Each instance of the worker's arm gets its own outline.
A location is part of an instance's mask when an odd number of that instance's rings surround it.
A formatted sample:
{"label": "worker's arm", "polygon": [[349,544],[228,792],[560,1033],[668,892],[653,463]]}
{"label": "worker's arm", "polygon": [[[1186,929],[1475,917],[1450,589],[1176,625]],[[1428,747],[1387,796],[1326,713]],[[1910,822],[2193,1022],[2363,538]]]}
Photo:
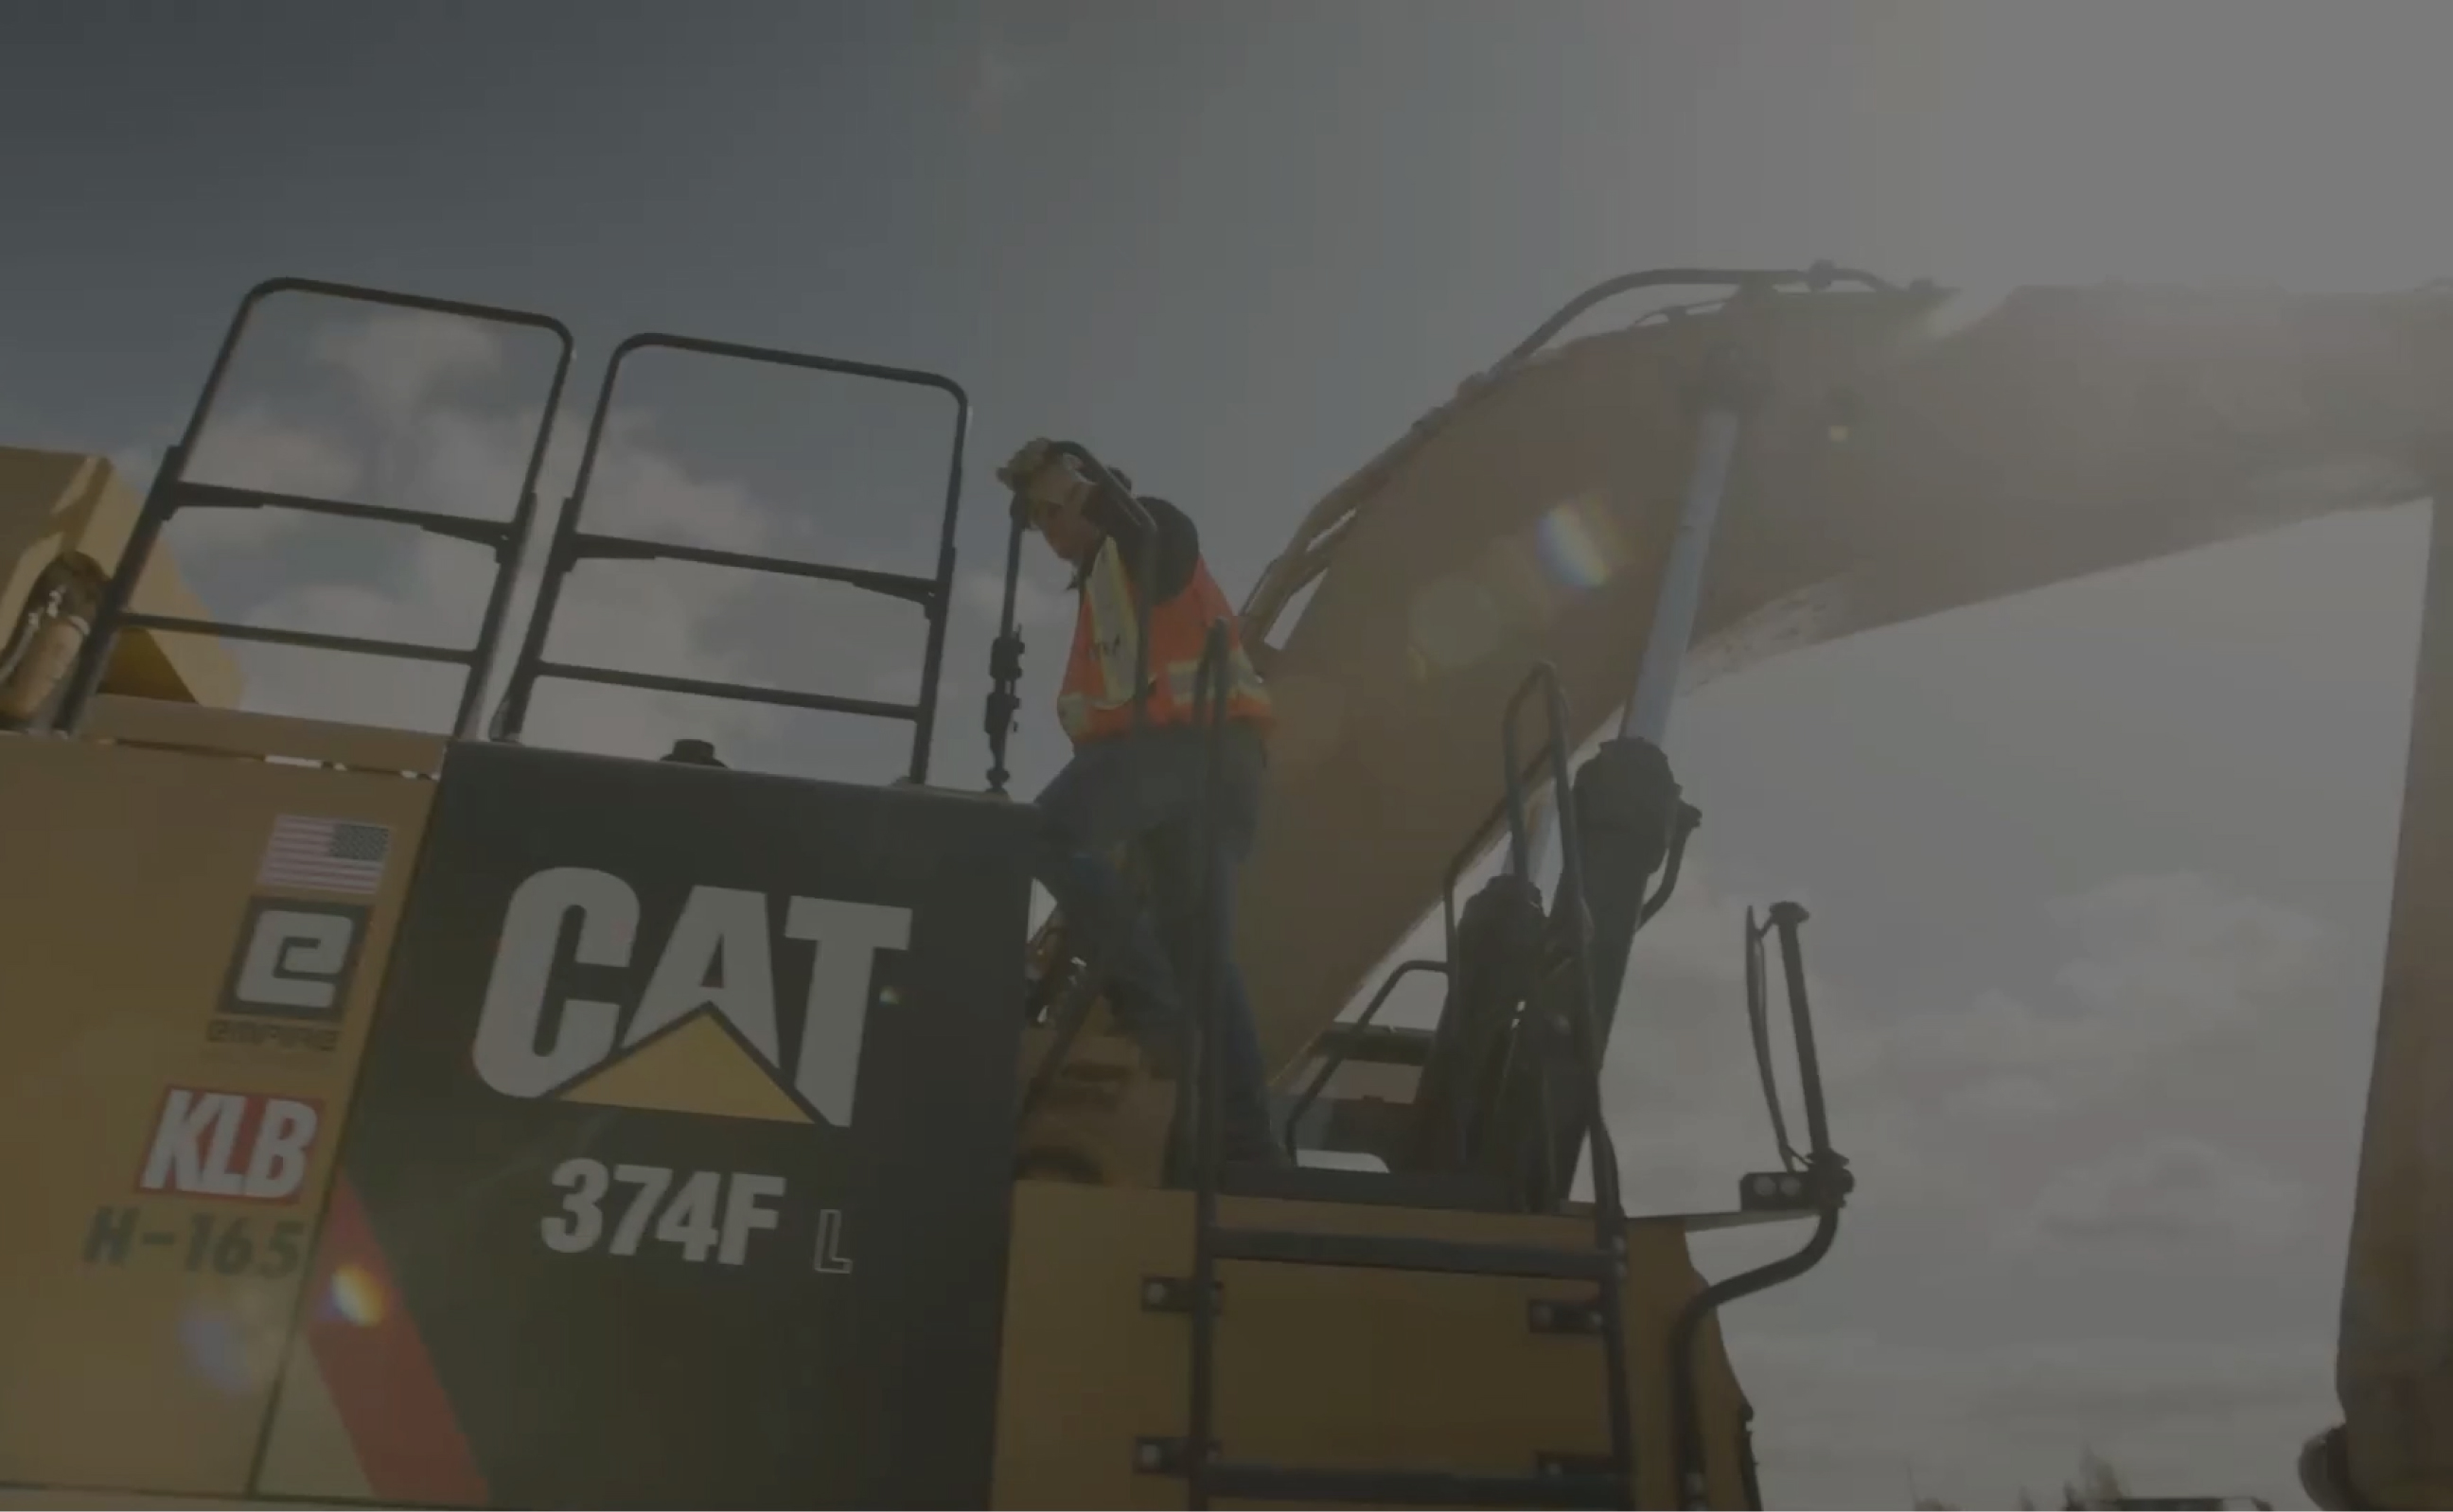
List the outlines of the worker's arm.
{"label": "worker's arm", "polygon": [[[1200,549],[1197,528],[1188,517],[1165,499],[1144,496],[1138,499],[1156,532],[1156,587],[1150,602],[1164,602],[1184,590],[1190,581]],[[1137,571],[1142,550],[1141,528],[1103,495],[1094,496],[1089,506],[1090,518],[1119,547],[1128,574],[1134,576],[1138,587]]]}

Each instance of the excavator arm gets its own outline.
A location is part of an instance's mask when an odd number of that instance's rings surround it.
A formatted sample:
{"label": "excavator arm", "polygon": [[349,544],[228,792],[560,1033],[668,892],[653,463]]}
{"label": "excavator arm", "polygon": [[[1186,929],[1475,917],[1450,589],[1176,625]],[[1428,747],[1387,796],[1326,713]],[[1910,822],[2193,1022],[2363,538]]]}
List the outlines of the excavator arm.
{"label": "excavator arm", "polygon": [[[1555,666],[1581,748],[1634,693],[1647,651],[1688,652],[1687,686],[1769,656],[2347,509],[2393,506],[2443,488],[2453,411],[2453,289],[2322,296],[2158,287],[2029,288],[1953,328],[1948,291],[1819,268],[1801,272],[1682,269],[1612,281],[1574,302],[1320,501],[1258,583],[1244,610],[1281,710],[1270,793],[1239,899],[1242,954],[1272,1063],[1298,1063],[1449,886],[1461,836],[1486,846],[1501,833],[1505,769],[1486,755],[1526,665]],[[2453,879],[2453,554],[2440,542],[2432,567],[2392,934],[2341,1337],[2338,1377],[2348,1425],[2311,1449],[2307,1463],[2336,1470],[2329,1504],[2431,1505],[2452,1497],[2453,1181],[2433,1164],[2453,1121],[2436,1089],[2453,1065],[2453,951],[2436,924]],[[1684,625],[1660,603],[1681,517],[1725,446],[1727,470],[1688,646],[1649,647],[1647,627]],[[1567,325],[1611,294],[1703,285],[1706,299],[1650,310],[1618,328],[1553,346]],[[1595,985],[1604,1018],[1617,996],[1614,962]]]}

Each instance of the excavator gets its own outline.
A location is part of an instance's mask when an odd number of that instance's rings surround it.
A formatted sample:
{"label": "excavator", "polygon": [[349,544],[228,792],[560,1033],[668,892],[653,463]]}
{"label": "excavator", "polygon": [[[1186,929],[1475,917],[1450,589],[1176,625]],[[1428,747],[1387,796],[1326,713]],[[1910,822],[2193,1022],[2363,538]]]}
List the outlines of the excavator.
{"label": "excavator", "polygon": [[[2030,288],[1959,325],[1948,289],[1819,264],[1805,269],[1665,269],[1580,295],[1318,504],[1255,586],[1240,622],[1280,710],[1259,844],[1238,885],[1239,953],[1280,1084],[1291,1166],[1220,1160],[1205,1011],[1182,1065],[1144,1065],[1108,1031],[1094,960],[1030,914],[1030,810],[1004,795],[1023,657],[1013,603],[1025,521],[1011,509],[982,788],[931,780],[969,406],[958,382],[908,368],[648,332],[609,355],[570,494],[547,527],[536,488],[574,343],[548,315],[292,278],[244,297],[187,427],[138,504],[98,458],[1,450],[0,814],[30,885],[0,922],[8,1228],[0,1257],[0,1503],[14,1505],[1762,1505],[1751,1418],[1717,1326],[1722,1308],[1805,1274],[1830,1249],[1856,1176],[1829,1142],[1794,904],[1747,919],[1738,968],[1782,1156],[1720,1212],[1627,1214],[1597,1078],[1642,926],[1669,900],[1698,813],[1676,781],[1668,719],[1681,687],[1794,648],[2332,512],[2432,495],[2453,427],[2453,292],[2326,297],[2168,288]],[[929,575],[653,542],[589,525],[590,482],[625,363],[652,348],[907,387],[945,402],[948,460]],[[2453,553],[2432,556],[2393,926],[2338,1362],[2344,1422],[2303,1450],[2303,1481],[2326,1506],[2443,1504],[2450,1243],[2428,1158],[2440,960],[2426,905],[2451,887]],[[492,519],[205,483],[188,466],[253,315],[292,295],[527,328],[557,349],[519,490]],[[927,623],[918,699],[892,704],[550,659],[547,642],[569,574],[602,561],[675,561],[841,585],[918,606]],[[442,532],[489,550],[497,569],[470,645],[451,647],[209,620],[161,544],[176,514],[268,508]],[[542,680],[741,700],[909,726],[908,766],[886,786],[731,768],[704,742],[609,755],[531,744],[527,710]],[[457,666],[465,689],[443,733],[245,711],[229,647],[248,642]],[[1785,1258],[1706,1282],[1687,1236],[1737,1224],[1806,1224]],[[1791,1148],[1772,1076],[1777,975],[1806,1136]],[[1430,1029],[1378,1022],[1396,985],[1442,985]],[[1615,328],[1562,339],[1605,304],[1641,293],[1646,308]],[[510,584],[534,547],[540,587],[515,638]],[[1129,499],[1095,454],[1068,448],[1083,476]],[[1391,961],[1434,918],[1440,956]]]}

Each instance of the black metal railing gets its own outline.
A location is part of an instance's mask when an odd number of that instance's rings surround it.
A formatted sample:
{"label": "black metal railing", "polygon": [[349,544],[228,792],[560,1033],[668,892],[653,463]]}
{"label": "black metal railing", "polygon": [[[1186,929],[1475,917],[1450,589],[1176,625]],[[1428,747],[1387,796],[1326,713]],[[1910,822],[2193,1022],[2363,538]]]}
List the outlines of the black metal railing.
{"label": "black metal railing", "polygon": [[[1318,1064],[1286,1118],[1283,1141],[1288,1155],[1300,1150],[1300,1126],[1334,1077],[1353,1059],[1368,1059],[1368,1050],[1389,1055],[1396,1047],[1380,1044],[1389,1029],[1374,1030],[1379,1011],[1401,981],[1419,970],[1437,970],[1454,983],[1457,961],[1457,887],[1473,863],[1499,835],[1512,838],[1504,872],[1521,872],[1530,862],[1527,838],[1508,828],[1509,791],[1504,791],[1450,857],[1440,880],[1440,936],[1445,953],[1444,961],[1400,961],[1384,979],[1362,1014],[1328,1027]],[[1670,833],[1670,846],[1652,894],[1645,899],[1635,926],[1650,924],[1676,892],[1688,843],[1704,815],[1691,804],[1680,803]],[[1527,785],[1553,764],[1553,743],[1546,743],[1514,766],[1517,781]],[[1464,1170],[1471,1158],[1472,1134],[1462,1122],[1455,1128],[1455,1169]],[[1443,1030],[1458,1005],[1451,1002],[1443,1008]],[[1496,1106],[1483,1111],[1496,1119]]]}
{"label": "black metal railing", "polygon": [[[1414,959],[1394,965],[1362,1014],[1352,1021],[1342,1021],[1324,1033],[1325,1049],[1309,1082],[1288,1112],[1282,1139],[1291,1158],[1298,1152],[1301,1123],[1329,1083],[1346,1064],[1375,1044],[1371,1031],[1378,1014],[1401,980],[1418,971],[1433,971],[1448,978],[1453,993],[1459,951],[1459,917],[1455,891],[1464,875],[1506,820],[1509,801],[1505,792],[1452,855],[1442,876],[1443,960]],[[1546,745],[1521,770],[1521,777],[1530,779],[1550,760]],[[1462,1124],[1454,1165],[1461,1170],[1466,1163]],[[1446,1027],[1456,1008],[1452,1002],[1443,1007],[1442,1025]],[[1426,1046],[1424,1052],[1426,1062],[1436,1051]]]}
{"label": "black metal railing", "polygon": [[[1707,1504],[1707,1486],[1697,1374],[1697,1351],[1703,1324],[1720,1306],[1800,1277],[1819,1263],[1835,1243],[1840,1213],[1855,1184],[1847,1161],[1831,1147],[1824,1086],[1806,989],[1800,929],[1807,915],[1795,902],[1773,904],[1766,923],[1758,927],[1750,908],[1745,922],[1747,1011],[1782,1169],[1741,1179],[1741,1208],[1816,1213],[1816,1225],[1804,1245],[1792,1253],[1713,1283],[1690,1298],[1674,1318],[1670,1331],[1672,1427],[1680,1506],[1693,1509]],[[1808,1144],[1802,1157],[1790,1145],[1771,1062],[1766,975],[1761,946],[1767,932],[1778,934]]]}
{"label": "black metal railing", "polygon": [[[1574,972],[1568,987],[1576,1015],[1570,1031],[1581,1055],[1578,1069],[1590,1098],[1586,1104],[1593,1193],[1594,1246],[1616,1263],[1598,1289],[1605,1353],[1613,1473],[1632,1490],[1634,1470],[1630,1390],[1625,1346],[1625,1265],[1627,1254],[1626,1226],[1617,1152],[1605,1120],[1602,1096],[1603,1043],[1595,1016],[1590,919],[1585,905],[1583,841],[1570,768],[1572,727],[1556,666],[1539,662],[1508,703],[1504,724],[1511,869],[1521,876],[1529,874],[1525,786],[1517,754],[1517,713],[1536,687],[1543,693],[1556,824],[1561,846],[1561,870],[1555,912],[1564,915]],[[1543,1128],[1546,1163],[1548,1129]]]}
{"label": "black metal railing", "polygon": [[[1378,1043],[1368,1032],[1399,979],[1428,968],[1448,975],[1452,984],[1459,956],[1459,917],[1457,888],[1468,869],[1497,837],[1507,835],[1511,841],[1505,871],[1521,872],[1530,865],[1529,837],[1509,829],[1511,798],[1504,784],[1503,794],[1452,855],[1444,872],[1442,888],[1443,961],[1408,960],[1393,967],[1363,1014],[1352,1021],[1342,1021],[1325,1035],[1325,1053],[1288,1116],[1283,1139],[1290,1154],[1298,1148],[1300,1124],[1337,1071]],[[1675,895],[1688,842],[1701,821],[1700,811],[1682,800],[1673,822],[1667,854],[1653,890],[1643,902],[1636,924],[1639,928],[1652,921]],[[1510,764],[1519,784],[1528,784],[1554,762],[1552,743],[1546,741],[1527,757]],[[1467,1130],[1459,1123],[1455,1165],[1462,1170],[1469,1159]],[[1554,812],[1554,828],[1564,825],[1576,810],[1571,806]],[[1442,1012],[1443,1026],[1456,1007],[1452,1003]]]}
{"label": "black metal railing", "polygon": [[[1724,287],[1740,293],[1765,293],[1789,288],[1818,294],[1837,285],[1849,285],[1871,293],[1901,293],[1900,287],[1872,273],[1823,261],[1803,269],[1779,269],[1686,267],[1659,269],[1620,275],[1592,286],[1560,308],[1494,365],[1493,372],[1506,369],[1532,356],[1579,318],[1600,305],[1625,293],[1665,288]],[[1921,283],[1910,287],[1912,291],[1930,287]]]}
{"label": "black metal railing", "polygon": [[1366,1037],[1379,1013],[1398,985],[1414,973],[1426,972],[1448,978],[1452,968],[1449,962],[1412,958],[1393,967],[1360,1015],[1349,1023],[1334,1026],[1342,1030],[1286,1115],[1282,1143],[1290,1162],[1299,1160],[1299,1136],[1303,1122],[1337,1071],[1353,1058],[1358,1047],[1368,1043]]}
{"label": "black metal railing", "polygon": [[1222,622],[1208,627],[1195,681],[1195,717],[1204,729],[1201,799],[1196,811],[1193,841],[1200,913],[1191,1007],[1194,1051],[1180,1088],[1194,1088],[1193,1160],[1196,1237],[1192,1284],[1191,1386],[1187,1442],[1188,1486],[1193,1506],[1207,1505],[1205,1467],[1210,1463],[1215,1411],[1216,1236],[1223,1154],[1224,1043],[1216,987],[1220,948],[1232,948],[1208,925],[1214,914],[1218,868],[1208,863],[1216,842],[1229,688],[1227,627]]}
{"label": "black metal railing", "polygon": [[[50,725],[55,730],[78,730],[107,673],[119,636],[128,629],[215,636],[229,640],[461,666],[465,682],[451,729],[456,738],[472,737],[507,616],[518,553],[532,526],[536,485],[572,356],[572,335],[561,322],[533,312],[302,278],[268,279],[247,292],[228,328],[180,441],[168,449],[97,607],[94,622]],[[242,336],[264,300],[282,293],[301,293],[539,330],[553,335],[560,347],[511,516],[500,520],[200,483],[186,476]],[[131,602],[169,520],[183,508],[278,508],[366,523],[406,526],[486,547],[495,558],[493,576],[474,645],[459,647],[386,638],[330,634],[135,611]]]}
{"label": "black metal railing", "polygon": [[[524,729],[535,685],[540,679],[555,679],[911,723],[914,728],[907,777],[914,784],[927,780],[944,649],[950,613],[963,467],[969,414],[967,395],[955,380],[929,372],[719,341],[644,332],[621,343],[608,361],[571,494],[555,527],[531,616],[491,727],[495,739],[518,740]],[[649,540],[585,528],[584,511],[623,365],[631,355],[648,348],[667,349],[936,389],[954,399],[955,411],[935,571],[924,576]],[[673,561],[833,583],[918,605],[928,623],[918,697],[908,704],[771,687],[725,680],[664,675],[547,659],[545,650],[565,581],[580,563],[587,560]]]}

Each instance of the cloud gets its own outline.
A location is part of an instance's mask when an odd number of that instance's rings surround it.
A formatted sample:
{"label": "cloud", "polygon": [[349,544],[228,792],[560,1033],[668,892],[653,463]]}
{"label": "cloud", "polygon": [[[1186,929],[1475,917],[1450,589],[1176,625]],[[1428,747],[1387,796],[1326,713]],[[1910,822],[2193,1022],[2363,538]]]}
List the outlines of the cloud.
{"label": "cloud", "polygon": [[1734,1342],[1736,1363],[1758,1407],[1757,1444],[1770,1504],[1865,1507],[1904,1507],[1911,1489],[1968,1506],[2009,1506],[2022,1486],[2051,1505],[2064,1480],[2076,1480],[2081,1453],[2090,1448],[2115,1464],[2137,1495],[2260,1495],[2281,1505],[2299,1504],[2292,1465],[2298,1445],[2330,1411],[2330,1341],[2318,1334],[2204,1343],[2112,1335],[1950,1347],[1905,1343],[1877,1330],[1856,1329]]}
{"label": "cloud", "polygon": [[358,459],[332,439],[285,424],[259,402],[216,417],[200,440],[185,474],[194,480],[240,487],[328,498],[345,498],[360,486],[362,469]]}
{"label": "cloud", "polygon": [[449,382],[496,370],[505,357],[501,337],[487,324],[420,312],[391,311],[353,319],[330,321],[320,328],[310,346],[315,356],[346,376],[383,424],[394,432],[406,429]]}
{"label": "cloud", "polygon": [[[661,449],[655,417],[639,411],[617,411],[609,417],[587,504],[588,528],[748,553],[777,548],[777,511],[754,497],[745,486],[728,480],[693,475],[684,464]],[[566,452],[565,472],[574,464],[578,440],[574,434]]]}
{"label": "cloud", "polygon": [[2303,1187],[2202,1139],[2169,1136],[2057,1174],[2046,1183],[2029,1208],[2011,1223],[2012,1241],[2027,1245],[2060,1243],[2082,1246],[2217,1244],[2250,1249],[2269,1247],[2299,1236],[2308,1209]]}
{"label": "cloud", "polygon": [[2095,1012],[2171,1025],[2174,1033],[2219,1031],[2261,1011],[2274,994],[2306,982],[2327,940],[2319,921],[2279,905],[2231,892],[2201,874],[2121,878],[2051,905],[2050,918],[2075,936],[2079,953],[2059,975],[2074,998]]}
{"label": "cloud", "polygon": [[[212,417],[183,474],[190,481],[326,499],[349,499],[361,488],[365,471],[361,459],[333,438],[287,422],[261,401],[243,404]],[[267,548],[304,523],[305,517],[296,511],[269,508],[209,511],[189,517],[180,525],[184,533],[212,543],[214,550],[236,551]],[[158,454],[143,462],[142,479],[149,483],[159,462]],[[140,476],[131,465],[128,469],[132,483]]]}
{"label": "cloud", "polygon": [[[2062,957],[1957,1002],[1869,997],[1806,925],[1809,983],[1836,1144],[1860,1179],[1833,1255],[1805,1279],[1730,1308],[1722,1325],[1752,1403],[1767,1496],[1776,1504],[1897,1506],[1917,1489],[1972,1505],[2006,1505],[2023,1483],[2048,1501],[2088,1445],[2112,1457],[2144,1493],[2253,1492],[2288,1505],[2296,1445],[2333,1419],[2331,1327],[2356,1118],[2328,1143],[2274,1128],[2274,1109],[2303,1102],[2311,1043],[2354,1062],[2366,1053],[2361,1021],[2340,1011],[2343,943],[2309,916],[2200,874],[2114,877],[2056,901],[2041,912]],[[1614,1129],[1639,1211],[1730,1207],[1737,1177],[1775,1160],[1745,1019],[1739,938],[1744,904],[1692,859],[1679,898],[1639,940],[1605,1078]],[[1803,1230],[1789,1225],[1699,1237],[1694,1249],[1706,1275],[1725,1275],[1795,1248]]]}
{"label": "cloud", "polygon": [[2281,1023],[2324,1012],[2334,942],[2318,921],[2287,907],[2232,892],[2201,875],[2118,878],[2051,904],[2045,912],[2072,951],[2049,975],[2052,994],[1987,988],[1969,1003],[1910,1009],[1877,1024],[1848,1026],[1867,1037],[1825,1058],[1835,1068],[1835,1101],[1853,1109],[1861,1098],[1904,1110],[1891,1118],[1909,1145],[1925,1153],[1919,1175],[1947,1182],[1947,1171],[1997,1185],[2005,1173],[2042,1184],[2065,1180],[2064,1161],[2117,1161],[2149,1148],[2161,1114],[2177,1114],[2190,1095],[2216,1090]]}

